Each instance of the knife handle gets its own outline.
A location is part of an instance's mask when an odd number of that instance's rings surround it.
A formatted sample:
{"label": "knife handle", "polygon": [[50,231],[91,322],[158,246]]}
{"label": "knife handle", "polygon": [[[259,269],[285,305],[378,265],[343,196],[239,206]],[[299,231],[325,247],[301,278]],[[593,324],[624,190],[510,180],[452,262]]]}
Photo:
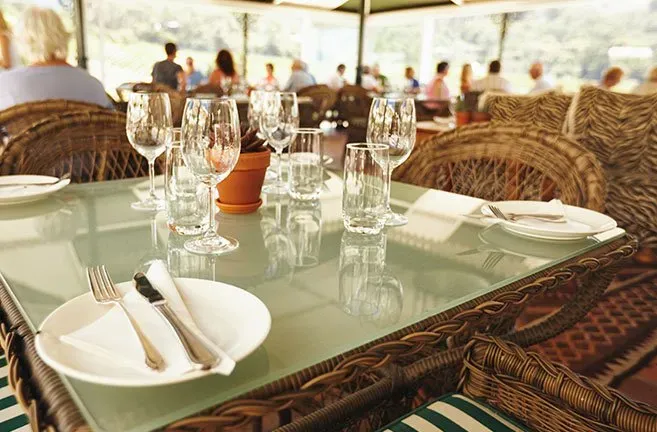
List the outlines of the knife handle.
{"label": "knife handle", "polygon": [[176,334],[186,352],[187,356],[192,362],[200,365],[204,371],[216,365],[220,360],[220,356],[191,330],[188,326],[184,324],[170,308],[167,304],[160,304],[155,306],[169,324]]}

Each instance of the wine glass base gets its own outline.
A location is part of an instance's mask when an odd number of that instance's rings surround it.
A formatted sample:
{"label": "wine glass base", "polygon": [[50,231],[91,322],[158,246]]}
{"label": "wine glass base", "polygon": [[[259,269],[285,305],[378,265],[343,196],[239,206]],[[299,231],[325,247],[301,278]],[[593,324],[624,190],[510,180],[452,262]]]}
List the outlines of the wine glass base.
{"label": "wine glass base", "polygon": [[163,211],[165,208],[165,204],[164,200],[145,199],[145,200],[137,202],[132,203],[131,208],[137,211],[148,212],[154,212]]}
{"label": "wine glass base", "polygon": [[402,226],[407,224],[409,219],[405,216],[401,214],[393,213],[389,213],[385,221],[385,226],[390,227]]}
{"label": "wine glass base", "polygon": [[289,189],[286,183],[275,183],[273,184],[266,185],[262,188],[262,192],[266,194],[279,195],[283,195],[288,194]]}
{"label": "wine glass base", "polygon": [[225,237],[216,235],[216,236],[201,237],[197,239],[188,240],[184,245],[185,250],[192,253],[202,255],[221,255],[229,253],[235,250],[239,247],[239,241],[230,237]]}

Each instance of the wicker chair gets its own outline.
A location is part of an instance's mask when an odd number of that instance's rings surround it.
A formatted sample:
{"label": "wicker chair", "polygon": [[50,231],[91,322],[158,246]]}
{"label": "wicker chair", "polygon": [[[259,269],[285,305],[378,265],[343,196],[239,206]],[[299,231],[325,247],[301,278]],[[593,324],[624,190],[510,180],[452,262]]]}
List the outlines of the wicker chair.
{"label": "wicker chair", "polygon": [[[138,177],[148,175],[148,167],[146,159],[138,154],[129,144],[125,130],[126,118],[123,113],[111,112],[86,112],[84,113],[67,113],[53,116],[38,123],[12,140],[6,150],[0,157],[0,175],[19,174],[36,174],[60,176],[70,172],[71,181],[80,183]],[[163,172],[162,161],[156,161],[156,171]]]}
{"label": "wicker chair", "polygon": [[485,123],[468,125],[433,137],[418,144],[408,160],[394,172],[395,180],[476,197],[492,201],[505,200],[547,200],[558,197],[565,203],[599,210],[603,210],[605,183],[601,168],[594,155],[563,135],[536,128],[510,125],[495,125]]}
{"label": "wicker chair", "polygon": [[156,92],[165,93],[169,95],[171,105],[173,125],[177,127],[181,126],[186,97],[185,93],[177,91],[164,84],[158,83],[138,83],[133,86],[133,92]]}
{"label": "wicker chair", "polygon": [[190,92],[190,95],[193,96],[205,94],[211,94],[218,97],[223,97],[224,93],[223,89],[218,84],[205,83],[207,84],[200,85]]}
{"label": "wicker chair", "polygon": [[609,186],[607,200],[607,211],[619,224],[638,237],[644,247],[657,248],[657,186],[654,179],[657,168],[657,95],[641,96],[616,93],[585,85],[574,99],[569,113],[567,133],[598,157],[605,171]]}
{"label": "wicker chair", "polygon": [[312,86],[306,87],[297,92],[298,96],[303,96],[310,97],[313,102],[313,110],[309,112],[310,116],[301,119],[301,125],[304,127],[318,127],[322,120],[326,119],[326,113],[334,107],[338,99],[338,93],[325,85],[314,85]]}
{"label": "wicker chair", "polygon": [[49,100],[30,102],[19,104],[4,110],[0,111],[0,125],[5,126],[10,136],[14,137],[30,127],[34,124],[54,114],[76,111],[107,111],[107,109],[99,105],[86,102],[68,100],[55,99]]}
{"label": "wicker chair", "polygon": [[494,94],[487,97],[485,103],[485,109],[491,116],[491,121],[498,123],[510,123],[537,126],[555,132],[563,132],[569,107],[573,96],[553,91],[533,96],[509,95]]}
{"label": "wicker chair", "polygon": [[[488,336],[475,336],[467,346],[442,352],[398,370],[394,370],[374,384],[275,431],[280,432],[313,432],[345,430],[373,430],[386,424],[398,415],[400,410],[410,411],[413,406],[413,396],[420,394],[431,399],[456,390],[468,397],[484,401],[498,410],[517,419],[534,430],[554,432],[593,431],[657,432],[657,410],[647,405],[632,401],[616,391],[602,386],[585,377],[579,376],[561,365],[547,361],[535,353],[526,352],[511,342]],[[461,371],[457,386],[433,390],[432,382],[454,381],[450,376],[457,375],[459,367]]]}
{"label": "wicker chair", "polygon": [[370,107],[372,100],[368,93],[368,91],[359,86],[351,85],[346,85],[340,90],[338,101],[336,105],[338,113],[338,119],[349,122],[349,142],[353,142],[364,141],[366,133]]}

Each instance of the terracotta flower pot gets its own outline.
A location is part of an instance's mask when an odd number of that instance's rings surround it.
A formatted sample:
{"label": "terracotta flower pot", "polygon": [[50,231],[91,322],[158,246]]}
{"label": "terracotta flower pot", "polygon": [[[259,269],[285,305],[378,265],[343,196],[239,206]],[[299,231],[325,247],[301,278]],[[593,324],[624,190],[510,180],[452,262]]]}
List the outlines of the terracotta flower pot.
{"label": "terracotta flower pot", "polygon": [[256,211],[262,203],[260,196],[267,168],[270,164],[270,156],[271,152],[267,147],[260,151],[249,153],[241,153],[236,166],[229,176],[218,185],[219,197],[217,204],[222,212],[240,214],[250,213]]}
{"label": "terracotta flower pot", "polygon": [[485,122],[490,121],[491,117],[489,113],[485,112],[474,112],[473,111],[471,120],[474,124],[474,122]]}
{"label": "terracotta flower pot", "polygon": [[458,111],[455,113],[456,121],[456,125],[459,126],[465,125],[469,123],[470,123],[471,117],[471,113],[466,111]]}

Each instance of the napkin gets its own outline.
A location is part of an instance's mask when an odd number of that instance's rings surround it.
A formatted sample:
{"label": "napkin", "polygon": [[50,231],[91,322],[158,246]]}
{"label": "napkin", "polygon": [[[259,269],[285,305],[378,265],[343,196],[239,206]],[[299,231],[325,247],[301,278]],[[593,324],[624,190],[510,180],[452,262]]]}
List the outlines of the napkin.
{"label": "napkin", "polygon": [[[571,233],[576,234],[588,231],[593,228],[589,225],[569,218],[561,201],[556,198],[548,202],[532,201],[527,201],[527,209],[513,205],[513,212],[527,214],[551,214],[565,217],[567,222],[551,222],[551,221],[528,218],[519,218],[512,223],[525,226],[539,230],[563,233]],[[482,213],[492,217],[492,213],[487,204],[482,207]],[[502,205],[499,205],[501,212],[509,212],[509,209]]]}
{"label": "napkin", "polygon": [[[97,320],[70,333],[60,336],[60,340],[81,350],[125,367],[138,370],[146,374],[159,374],[177,376],[200,368],[196,365],[190,362],[182,346],[164,318],[133,288],[124,293],[123,302],[143,331],[166,361],[166,368],[160,372],[151,369],[144,363],[144,353],[140,343],[124,313],[118,305],[97,305],[108,311]],[[169,306],[180,319],[203,340],[210,343],[223,359],[210,371],[218,374],[229,375],[235,367],[235,362],[212,342],[203,335],[193,319],[163,261],[157,259],[145,274],[152,284],[167,300]]]}

